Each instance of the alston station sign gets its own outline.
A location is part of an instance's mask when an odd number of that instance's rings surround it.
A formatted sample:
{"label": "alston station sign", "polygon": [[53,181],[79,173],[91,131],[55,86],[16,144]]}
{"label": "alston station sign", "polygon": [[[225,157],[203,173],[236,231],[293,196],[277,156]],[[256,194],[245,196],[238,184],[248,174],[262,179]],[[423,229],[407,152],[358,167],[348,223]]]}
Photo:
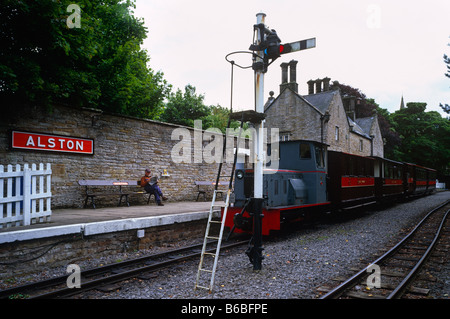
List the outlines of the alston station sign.
{"label": "alston station sign", "polygon": [[94,153],[94,142],[92,139],[88,139],[47,134],[18,131],[12,131],[12,144],[11,142],[12,149],[24,149],[59,152],[72,153],[91,155]]}

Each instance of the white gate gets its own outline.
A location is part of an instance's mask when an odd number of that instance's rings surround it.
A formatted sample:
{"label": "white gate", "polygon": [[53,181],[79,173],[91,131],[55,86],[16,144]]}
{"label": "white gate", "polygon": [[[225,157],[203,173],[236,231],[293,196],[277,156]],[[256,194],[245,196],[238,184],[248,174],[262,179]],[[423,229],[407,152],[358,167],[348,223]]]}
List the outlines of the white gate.
{"label": "white gate", "polygon": [[0,228],[5,228],[17,226],[28,225],[36,223],[50,221],[51,215],[51,166],[48,162],[45,168],[42,162],[37,170],[36,164],[32,164],[30,169],[28,164],[25,164],[22,171],[20,165],[8,165],[4,171],[4,166],[0,164]]}

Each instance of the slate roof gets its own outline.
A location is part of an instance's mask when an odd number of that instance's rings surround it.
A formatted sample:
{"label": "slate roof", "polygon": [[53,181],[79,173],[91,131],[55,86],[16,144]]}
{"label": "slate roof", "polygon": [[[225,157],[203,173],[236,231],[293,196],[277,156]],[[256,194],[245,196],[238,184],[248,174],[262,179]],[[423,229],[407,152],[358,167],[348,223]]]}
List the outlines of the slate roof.
{"label": "slate roof", "polygon": [[373,123],[375,119],[374,117],[368,117],[364,118],[357,118],[355,121],[358,125],[363,131],[366,134],[370,136],[370,131],[372,127]]}
{"label": "slate roof", "polygon": [[366,133],[364,129],[358,124],[358,120],[360,120],[361,119],[356,119],[354,122],[350,117],[346,117],[348,118],[349,125],[352,127],[351,131],[358,134],[370,139],[370,128],[369,126],[369,131]]}
{"label": "slate roof", "polygon": [[337,91],[327,91],[323,92],[309,95],[303,95],[302,97],[306,100],[312,105],[314,106],[323,114],[327,111],[333,98],[335,94],[339,94],[339,92]]}
{"label": "slate roof", "polygon": [[[336,90],[327,91],[310,95],[301,96],[306,100],[312,105],[316,107],[323,115],[327,111],[335,94],[341,94]],[[354,121],[348,116],[348,123],[353,127],[352,131],[358,134],[370,139],[370,131],[375,117],[358,118]]]}

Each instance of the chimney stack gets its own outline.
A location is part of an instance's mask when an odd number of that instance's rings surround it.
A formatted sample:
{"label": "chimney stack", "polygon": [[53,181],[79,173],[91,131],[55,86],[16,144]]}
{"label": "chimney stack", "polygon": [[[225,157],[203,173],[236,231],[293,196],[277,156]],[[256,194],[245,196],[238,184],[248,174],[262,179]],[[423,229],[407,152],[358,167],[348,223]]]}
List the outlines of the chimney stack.
{"label": "chimney stack", "polygon": [[[298,85],[296,82],[296,68],[298,61],[292,60],[288,63],[283,63],[280,65],[282,69],[282,82],[280,85],[280,94],[286,88],[288,87],[296,93],[298,93]],[[290,68],[289,73],[290,78],[288,83],[288,67]]]}
{"label": "chimney stack", "polygon": [[290,70],[290,82],[292,83],[296,83],[296,67],[298,63],[298,61],[292,60],[289,62]]}
{"label": "chimney stack", "polygon": [[309,95],[314,94],[314,87],[315,81],[311,79],[312,80],[310,80],[307,82],[308,86],[308,93]]}
{"label": "chimney stack", "polygon": [[[307,82],[308,86],[308,93],[309,95],[329,91],[330,89],[330,81],[331,79],[327,77],[324,77],[326,78],[313,80],[312,79]],[[315,93],[314,90],[314,86],[315,88]],[[322,85],[323,83],[323,87]]]}

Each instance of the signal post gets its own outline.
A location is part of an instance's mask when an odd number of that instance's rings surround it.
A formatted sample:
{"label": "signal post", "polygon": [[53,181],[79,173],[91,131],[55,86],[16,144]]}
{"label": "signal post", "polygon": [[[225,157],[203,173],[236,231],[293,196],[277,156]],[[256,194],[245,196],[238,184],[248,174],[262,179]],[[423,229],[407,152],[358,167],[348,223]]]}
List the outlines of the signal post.
{"label": "signal post", "polygon": [[[254,26],[254,32],[256,32],[255,42],[248,48],[255,53],[252,66],[255,74],[255,112],[261,114],[261,119],[264,118],[264,74],[268,71],[268,66],[283,54],[294,52],[315,47],[316,42],[314,38],[281,45],[281,41],[275,30],[270,30],[265,27],[265,19],[266,15],[263,13],[257,13],[257,22]],[[251,200],[248,210],[253,217],[253,246],[246,252],[252,262],[254,270],[261,270],[263,257],[262,252],[262,230],[263,208],[264,201],[263,192],[263,182],[265,154],[263,149],[264,141],[264,119],[259,122],[255,123],[256,135],[254,143],[256,146],[256,158],[254,170],[254,196]]]}

